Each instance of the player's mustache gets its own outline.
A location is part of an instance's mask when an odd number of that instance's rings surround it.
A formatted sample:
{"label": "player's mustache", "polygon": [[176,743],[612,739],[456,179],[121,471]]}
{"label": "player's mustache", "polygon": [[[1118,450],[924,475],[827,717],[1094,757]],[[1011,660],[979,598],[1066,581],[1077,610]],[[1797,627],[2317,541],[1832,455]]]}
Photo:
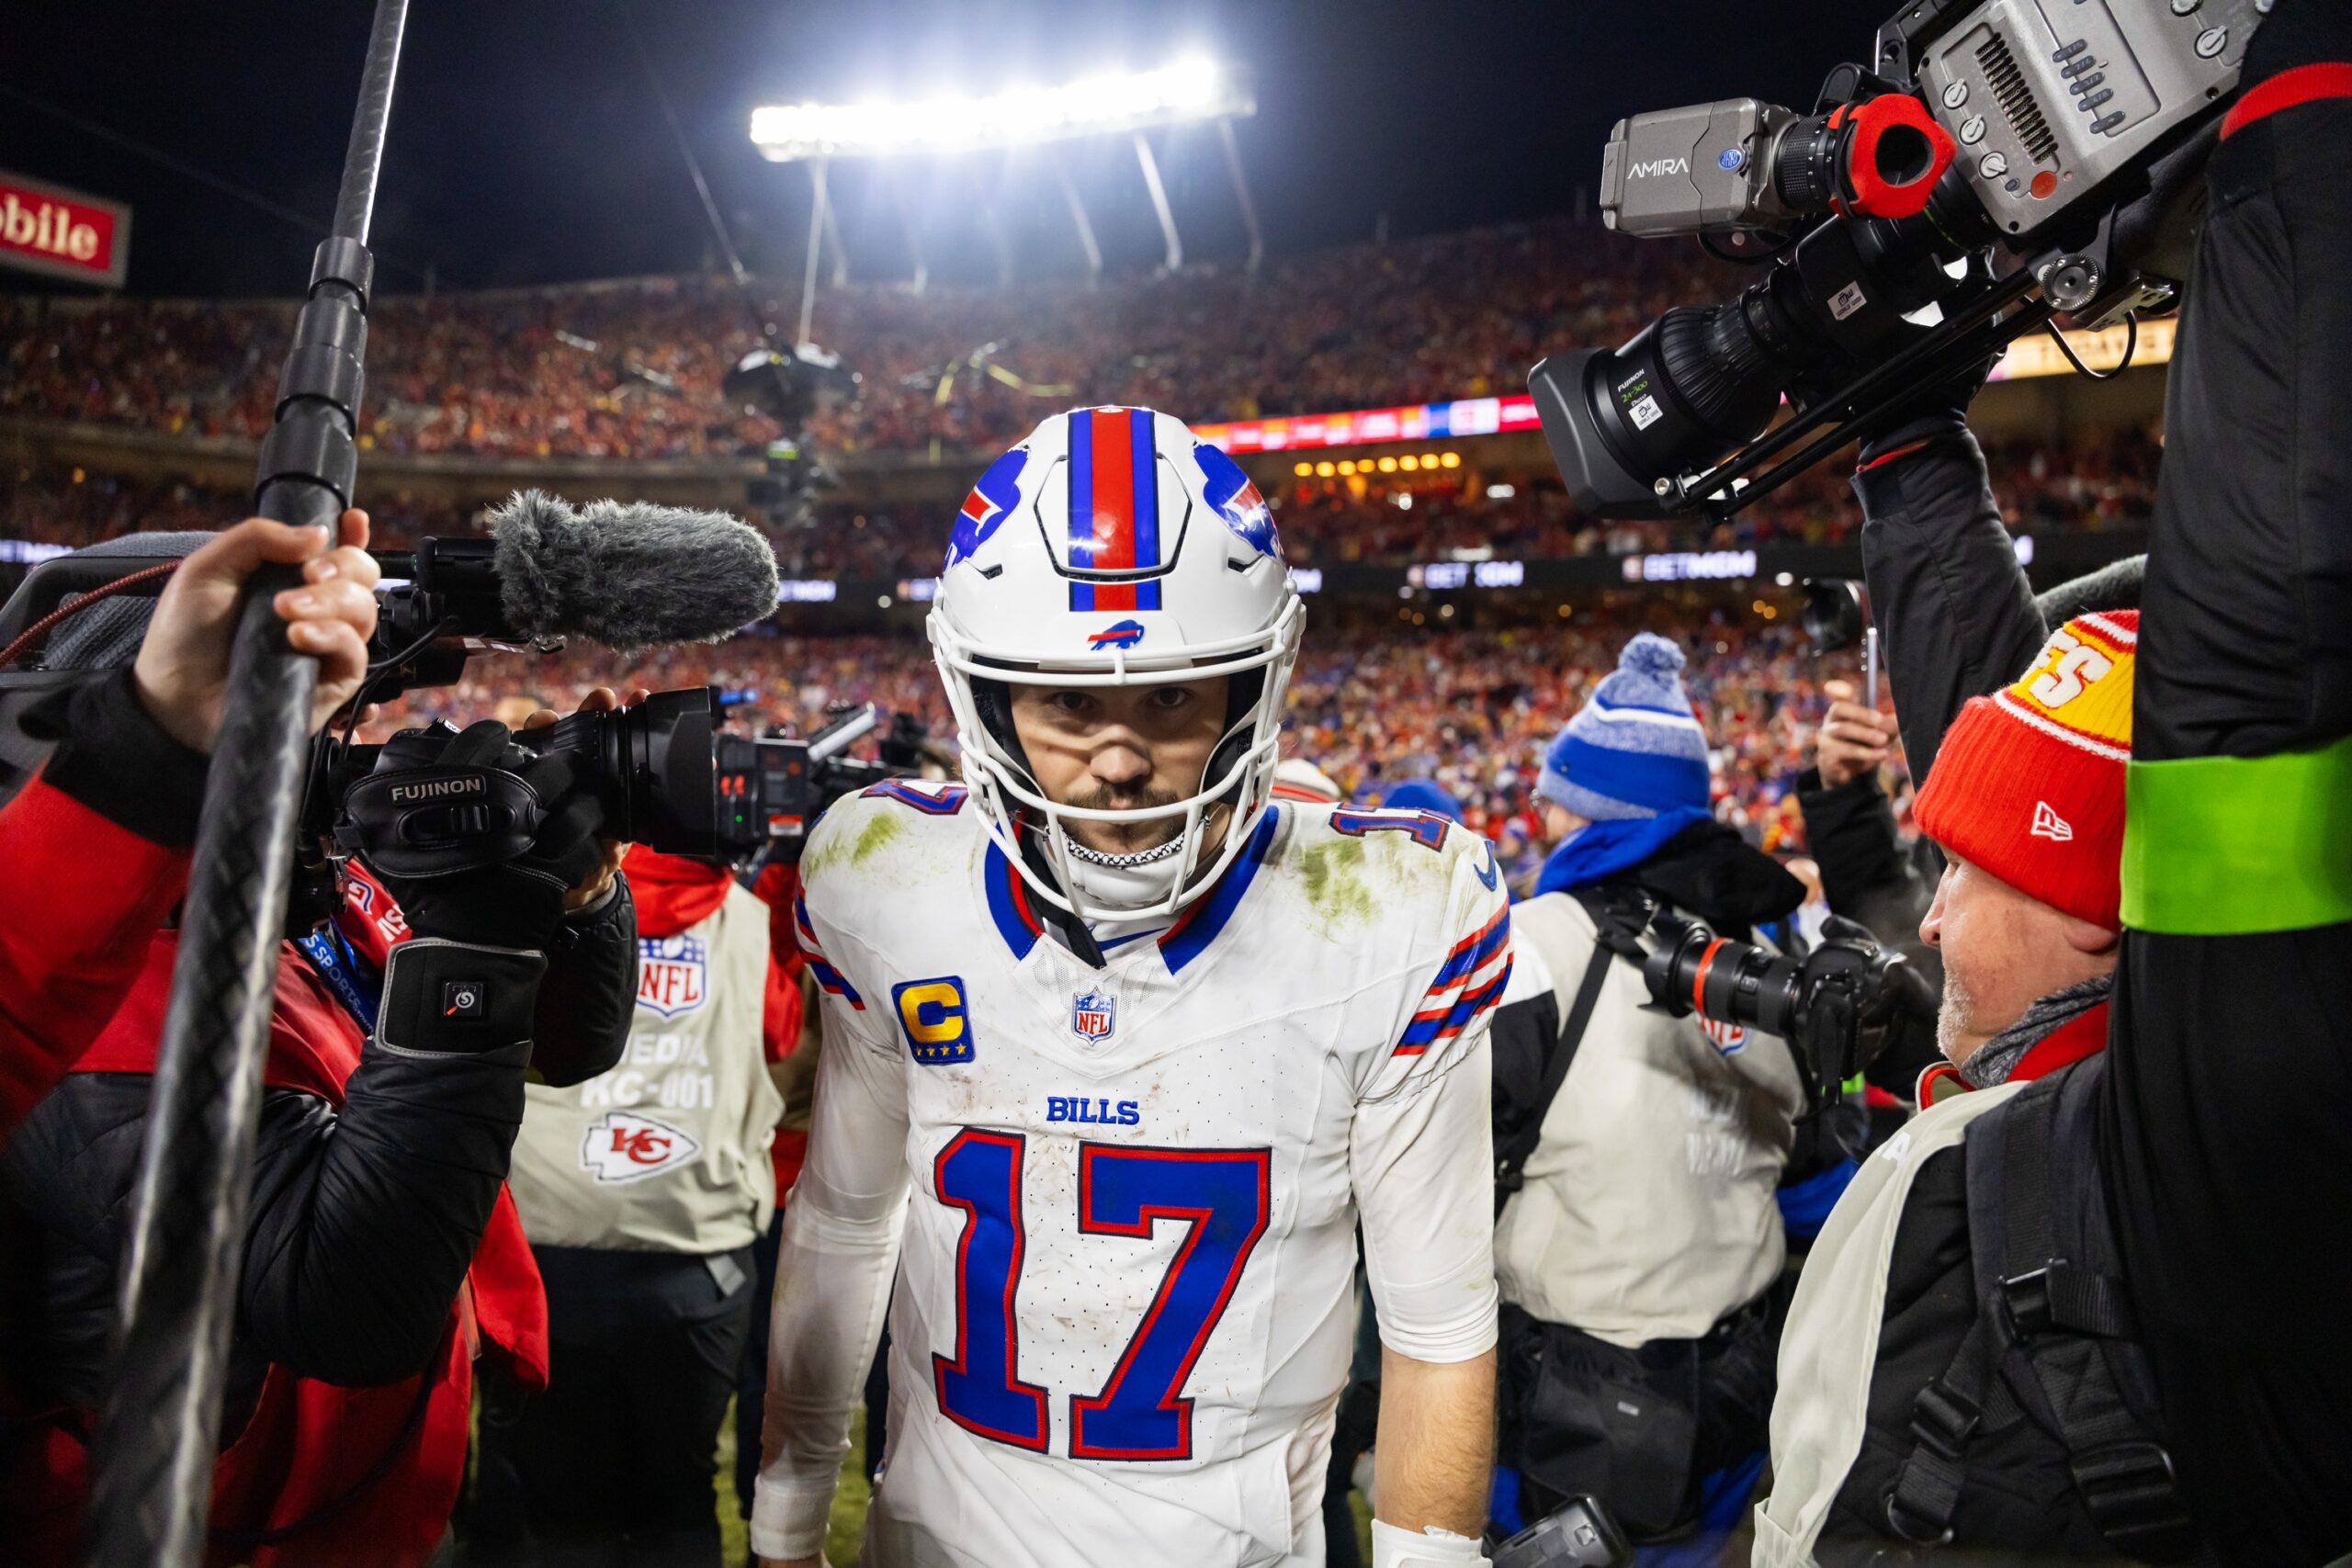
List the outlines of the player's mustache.
{"label": "player's mustache", "polygon": [[1183,797],[1172,791],[1155,787],[1148,784],[1123,785],[1098,783],[1063,804],[1080,809],[1102,810],[1140,810],[1173,807]]}

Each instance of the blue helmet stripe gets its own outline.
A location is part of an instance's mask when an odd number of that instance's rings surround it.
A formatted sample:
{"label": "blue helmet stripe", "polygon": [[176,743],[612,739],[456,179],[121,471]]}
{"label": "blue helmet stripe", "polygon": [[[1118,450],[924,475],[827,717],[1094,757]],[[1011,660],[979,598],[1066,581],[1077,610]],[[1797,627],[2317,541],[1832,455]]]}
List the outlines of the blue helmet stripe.
{"label": "blue helmet stripe", "polygon": [[[1067,422],[1069,436],[1069,482],[1068,513],[1071,567],[1080,570],[1093,568],[1093,478],[1092,420],[1083,412],[1070,416]],[[1073,608],[1091,608],[1091,604],[1082,606],[1073,604]]]}
{"label": "blue helmet stripe", "polygon": [[1157,505],[1157,469],[1152,412],[1148,410],[1136,409],[1129,415],[1130,468],[1133,485],[1134,564],[1137,569],[1159,565]]}

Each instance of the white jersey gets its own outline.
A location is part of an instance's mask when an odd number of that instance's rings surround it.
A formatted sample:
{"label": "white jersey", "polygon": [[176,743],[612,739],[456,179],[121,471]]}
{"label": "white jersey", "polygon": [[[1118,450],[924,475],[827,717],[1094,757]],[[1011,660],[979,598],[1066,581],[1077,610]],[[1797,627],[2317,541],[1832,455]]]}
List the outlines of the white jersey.
{"label": "white jersey", "polygon": [[1022,883],[957,787],[888,784],[831,808],[805,854],[800,934],[826,998],[825,1040],[808,1164],[788,1202],[772,1338],[766,1455],[753,1520],[753,1548],[777,1557],[814,1551],[896,1264],[888,1470],[869,1516],[867,1561],[883,1568],[1320,1563],[1320,1493],[1334,1408],[1348,1372],[1358,1222],[1385,1344],[1426,1362],[1469,1360],[1496,1343],[1487,1021],[1510,968],[1507,897],[1485,841],[1432,816],[1279,803],[1264,813],[1239,859],[1170,929],[1112,944],[1099,971],[1041,929]]}

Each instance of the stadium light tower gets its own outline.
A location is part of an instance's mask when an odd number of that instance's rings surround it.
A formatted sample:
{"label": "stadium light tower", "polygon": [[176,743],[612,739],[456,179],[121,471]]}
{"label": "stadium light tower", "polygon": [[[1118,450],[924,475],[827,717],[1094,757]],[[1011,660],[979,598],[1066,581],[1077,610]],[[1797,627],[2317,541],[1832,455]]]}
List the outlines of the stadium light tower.
{"label": "stadium light tower", "polygon": [[[1122,134],[1130,136],[1161,228],[1170,269],[1182,265],[1182,246],[1145,131],[1158,127],[1216,120],[1224,136],[1227,168],[1249,233],[1253,269],[1263,251],[1257,216],[1231,138],[1230,121],[1255,114],[1254,93],[1246,70],[1189,55],[1157,69],[1137,73],[1092,74],[1057,86],[1018,88],[986,96],[951,96],[929,99],[834,105],[805,103],[760,107],[752,113],[750,136],[762,153],[775,163],[808,162],[812,176],[811,248],[803,301],[804,339],[815,275],[817,233],[825,221],[825,166],[832,159],[920,156],[1021,147]],[[1073,185],[1063,186],[1091,270],[1100,271],[1100,254],[1091,224]]]}

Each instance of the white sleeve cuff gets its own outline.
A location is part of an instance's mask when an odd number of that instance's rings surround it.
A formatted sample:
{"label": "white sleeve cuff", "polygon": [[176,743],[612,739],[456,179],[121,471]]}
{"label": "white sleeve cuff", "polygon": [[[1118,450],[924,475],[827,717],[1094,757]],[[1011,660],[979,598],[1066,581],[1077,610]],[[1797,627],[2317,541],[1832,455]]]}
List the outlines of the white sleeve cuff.
{"label": "white sleeve cuff", "polygon": [[791,1483],[763,1475],[755,1481],[752,1510],[749,1525],[749,1545],[757,1557],[787,1562],[820,1554],[826,1537],[835,1483],[833,1477]]}
{"label": "white sleeve cuff", "polygon": [[1372,1524],[1373,1568],[1486,1568],[1489,1562],[1480,1541],[1431,1527],[1418,1534],[1374,1518]]}
{"label": "white sleeve cuff", "polygon": [[1391,1285],[1386,1301],[1396,1305],[1400,1318],[1409,1312],[1414,1318],[1409,1326],[1400,1322],[1393,1330],[1387,1304],[1381,1307],[1378,1325],[1382,1347],[1409,1359],[1430,1364],[1452,1364],[1472,1360],[1497,1348],[1498,1342],[1499,1293],[1490,1275],[1482,1282],[1472,1287],[1452,1286],[1450,1292],[1466,1298],[1464,1304],[1449,1316],[1440,1315],[1436,1303],[1424,1304],[1419,1292]]}

